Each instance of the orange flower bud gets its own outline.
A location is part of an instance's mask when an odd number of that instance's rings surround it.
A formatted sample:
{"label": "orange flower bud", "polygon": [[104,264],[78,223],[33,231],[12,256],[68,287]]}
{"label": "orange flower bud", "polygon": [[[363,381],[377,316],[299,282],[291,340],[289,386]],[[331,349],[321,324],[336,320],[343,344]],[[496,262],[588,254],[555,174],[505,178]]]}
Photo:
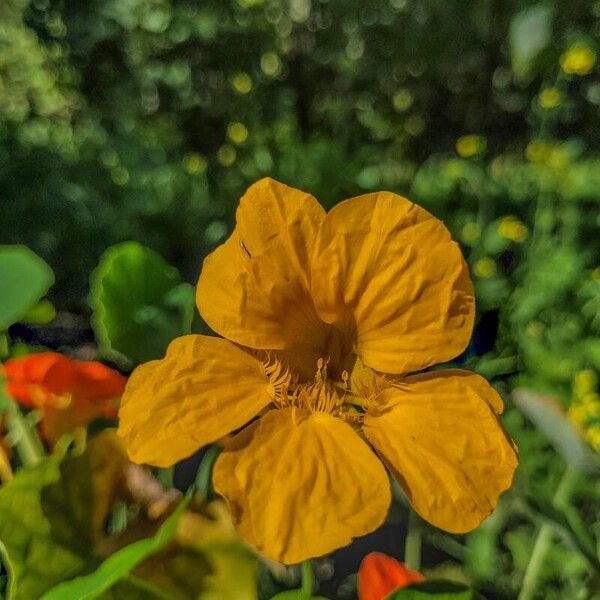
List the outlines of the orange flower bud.
{"label": "orange flower bud", "polygon": [[85,427],[98,417],[112,418],[117,416],[118,401],[124,390],[126,378],[114,370],[98,362],[87,362],[74,360],[56,352],[44,352],[9,360],[3,365],[8,393],[19,403],[28,408],[39,408],[42,413],[41,431],[47,442],[55,443],[62,434],[72,431],[78,427]]}
{"label": "orange flower bud", "polygon": [[360,600],[382,600],[394,590],[405,587],[413,583],[424,581],[424,576],[419,572],[409,569],[402,563],[393,558],[378,552],[371,552],[362,560],[358,574],[358,594]]}

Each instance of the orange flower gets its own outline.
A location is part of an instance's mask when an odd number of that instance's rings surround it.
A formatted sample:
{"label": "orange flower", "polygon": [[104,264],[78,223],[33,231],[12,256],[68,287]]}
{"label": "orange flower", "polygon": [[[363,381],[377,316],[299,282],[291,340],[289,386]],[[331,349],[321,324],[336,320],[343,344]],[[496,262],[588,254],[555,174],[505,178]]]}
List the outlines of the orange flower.
{"label": "orange flower", "polygon": [[235,231],[204,262],[197,289],[197,306],[206,323],[225,339],[201,335],[182,336],[171,343],[164,359],[140,365],[129,379],[120,410],[119,430],[132,461],[167,467],[235,431],[214,465],[213,486],[228,502],[240,534],[262,554],[288,565],[324,555],[379,527],[386,517],[391,500],[387,469],[401,485],[416,512],[433,525],[460,534],[471,530],[492,512],[500,494],[510,486],[517,461],[516,449],[498,419],[503,407],[497,392],[480,375],[457,369],[412,374],[459,356],[469,342],[475,314],[473,288],[463,256],[443,224],[411,201],[386,191],[342,201],[327,214],[314,197],[267,178],[251,186],[239,203]]}
{"label": "orange flower", "polygon": [[413,583],[424,581],[424,576],[420,573],[407,568],[404,564],[391,557],[379,552],[372,552],[367,555],[361,563],[358,574],[358,588],[359,600],[382,600],[393,591],[407,586]]}
{"label": "orange flower", "polygon": [[44,352],[9,360],[3,365],[9,394],[24,407],[40,409],[42,413],[41,430],[43,436],[49,443],[54,443],[65,433],[73,431],[76,427],[85,427],[98,417],[115,418],[119,399],[125,388],[126,378],[115,371],[98,362],[86,362],[73,360],[61,354],[53,352]]}

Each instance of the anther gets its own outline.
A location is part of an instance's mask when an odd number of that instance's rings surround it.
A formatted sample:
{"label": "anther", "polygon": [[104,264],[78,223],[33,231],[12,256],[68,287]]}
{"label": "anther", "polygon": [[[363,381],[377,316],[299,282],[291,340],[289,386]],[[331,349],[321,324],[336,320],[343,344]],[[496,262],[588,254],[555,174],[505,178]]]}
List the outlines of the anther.
{"label": "anther", "polygon": [[347,389],[348,387],[349,375],[347,370],[343,370],[341,376],[341,377],[343,383],[344,389]]}

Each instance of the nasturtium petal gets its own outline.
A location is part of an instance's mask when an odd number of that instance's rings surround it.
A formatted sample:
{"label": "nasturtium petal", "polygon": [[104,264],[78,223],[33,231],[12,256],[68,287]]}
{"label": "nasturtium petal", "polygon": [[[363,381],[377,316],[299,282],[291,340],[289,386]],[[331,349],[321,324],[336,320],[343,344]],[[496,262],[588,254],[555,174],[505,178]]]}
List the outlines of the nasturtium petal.
{"label": "nasturtium petal", "polygon": [[119,398],[124,390],[127,379],[116,371],[97,361],[76,361],[76,382],[77,394],[92,400],[96,400],[108,398]]}
{"label": "nasturtium petal", "polygon": [[230,238],[205,259],[197,288],[197,305],[202,316],[213,330],[236,343],[255,348],[283,349],[299,344],[322,345],[327,329],[317,316],[309,291],[309,257],[314,247],[318,229],[324,217],[324,210],[312,196],[266,177],[252,185],[241,199],[236,216],[236,227]]}
{"label": "nasturtium petal", "polygon": [[387,555],[379,552],[371,552],[364,557],[359,568],[357,582],[359,600],[385,600],[392,591],[403,588],[413,583],[424,581],[424,577],[420,572],[409,569],[406,565]]}
{"label": "nasturtium petal", "polygon": [[57,352],[42,352],[8,360],[3,366],[7,382],[7,390],[22,406],[39,408],[41,412],[41,431],[44,438],[51,443],[55,443],[63,434],[74,431],[77,427],[85,427],[99,417],[112,418],[116,416],[119,399],[125,387],[126,378],[116,371],[98,362],[74,360]]}
{"label": "nasturtium petal", "polygon": [[244,425],[271,401],[270,386],[259,359],[224,339],[200,335],[189,335],[178,338],[171,343],[163,359],[146,363],[136,368],[130,378],[121,402],[119,433],[124,439],[131,460],[138,463],[147,463],[159,466],[169,466],[193,453],[201,447],[218,439]]}
{"label": "nasturtium petal", "polygon": [[502,427],[494,409],[498,405],[497,394],[480,375],[459,370],[447,370],[427,373],[409,377],[380,391],[379,408],[368,411],[364,418],[363,431],[399,482],[417,513],[435,526],[453,533],[462,533],[474,529],[492,512],[500,494],[510,486],[518,460],[514,445]]}
{"label": "nasturtium petal", "polygon": [[76,385],[77,373],[76,363],[60,353],[52,352],[43,352],[28,355],[20,358],[10,359],[4,363],[3,368],[7,381],[7,388],[10,394],[20,403],[28,407],[37,407],[55,403],[57,398],[72,392]]}
{"label": "nasturtium petal", "polygon": [[474,318],[474,293],[466,264],[460,250],[443,223],[409,200],[389,192],[378,192],[350,199],[338,204],[328,213],[321,229],[312,267],[311,288],[318,314],[325,322],[343,324],[354,323],[356,330],[356,352],[366,365],[379,371],[395,374],[412,372],[454,358],[464,350],[470,339]]}
{"label": "nasturtium petal", "polygon": [[213,481],[216,491],[226,498],[240,534],[262,554],[279,562],[290,564],[326,554],[377,528],[385,519],[391,499],[388,477],[384,467],[368,446],[347,423],[326,413],[311,413],[301,409],[286,408],[271,411],[235,436],[216,461],[213,473]]}

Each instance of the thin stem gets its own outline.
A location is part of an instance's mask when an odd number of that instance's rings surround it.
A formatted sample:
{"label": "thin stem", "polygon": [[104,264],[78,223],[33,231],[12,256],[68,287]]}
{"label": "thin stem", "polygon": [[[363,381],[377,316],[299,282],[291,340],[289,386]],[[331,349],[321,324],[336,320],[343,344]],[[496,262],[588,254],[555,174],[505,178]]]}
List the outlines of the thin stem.
{"label": "thin stem", "polygon": [[221,451],[221,447],[216,445],[211,445],[206,451],[200,463],[195,480],[195,489],[206,498],[208,498],[210,494],[212,486],[211,482],[212,474],[212,469],[215,461]]}
{"label": "thin stem", "polygon": [[173,487],[174,477],[174,467],[169,467],[163,468],[158,469],[156,474],[159,482],[164,489],[169,489]]}
{"label": "thin stem", "polygon": [[533,598],[535,594],[537,586],[537,582],[540,574],[547,554],[552,542],[553,536],[553,529],[551,525],[547,524],[543,524],[540,528],[531,554],[523,581],[518,600],[529,600]]}
{"label": "thin stem", "polygon": [[311,561],[310,559],[304,561],[301,566],[302,580],[301,590],[307,597],[311,597],[313,593],[314,589],[314,575]]}
{"label": "thin stem", "polygon": [[[539,529],[524,577],[521,590],[517,600],[531,600],[535,595],[539,578],[546,558],[551,546],[554,535],[554,529],[551,524],[545,523]],[[579,472],[571,467],[567,467],[556,491],[553,497],[552,504],[558,507],[564,506],[569,500],[572,492],[578,479]]]}
{"label": "thin stem", "polygon": [[[535,202],[535,210],[533,222],[533,228],[531,240],[532,248],[535,242],[539,242],[540,235],[544,239],[546,231],[542,231],[542,216],[551,208],[552,198],[550,192],[546,188],[546,177],[543,177],[538,195]],[[534,136],[538,139],[545,139],[549,137],[551,123],[549,119],[551,113],[547,110],[543,109],[540,118],[537,132]],[[558,70],[551,87],[556,87],[563,92],[565,81],[560,70]]]}
{"label": "thin stem", "polygon": [[[33,465],[38,463],[45,454],[43,446],[35,429],[27,420],[21,412],[14,401],[10,398],[5,398],[6,405],[5,414],[7,418],[7,427],[9,431],[9,437],[13,439],[19,457],[23,465]],[[4,383],[0,382],[0,388]]]}
{"label": "thin stem", "polygon": [[412,509],[409,509],[408,525],[405,543],[404,561],[408,567],[415,570],[419,570],[421,566],[421,559],[422,537],[421,527],[416,514]]}
{"label": "thin stem", "polygon": [[467,552],[465,546],[450,536],[433,530],[428,532],[426,536],[428,541],[434,546],[449,555],[458,560],[463,561],[465,560]]}

